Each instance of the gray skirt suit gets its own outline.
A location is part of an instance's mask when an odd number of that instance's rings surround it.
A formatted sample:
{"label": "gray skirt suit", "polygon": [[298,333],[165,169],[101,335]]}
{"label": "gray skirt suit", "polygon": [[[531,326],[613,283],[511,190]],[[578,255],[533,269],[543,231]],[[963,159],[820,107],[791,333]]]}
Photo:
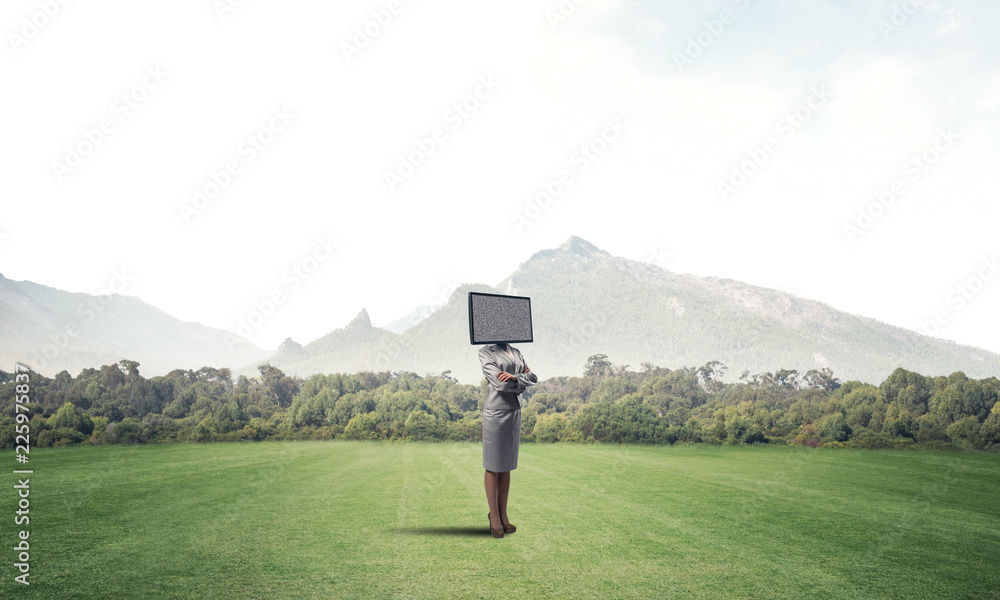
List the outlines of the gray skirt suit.
{"label": "gray skirt suit", "polygon": [[[519,395],[529,386],[538,382],[535,372],[523,373],[526,364],[519,350],[508,344],[507,349],[510,354],[497,344],[488,344],[479,350],[479,357],[483,373],[488,383],[488,392],[482,413],[483,465],[486,470],[496,472],[503,472],[516,469],[517,465],[521,425],[521,407]],[[515,375],[516,379],[501,381],[496,377],[502,371]]]}

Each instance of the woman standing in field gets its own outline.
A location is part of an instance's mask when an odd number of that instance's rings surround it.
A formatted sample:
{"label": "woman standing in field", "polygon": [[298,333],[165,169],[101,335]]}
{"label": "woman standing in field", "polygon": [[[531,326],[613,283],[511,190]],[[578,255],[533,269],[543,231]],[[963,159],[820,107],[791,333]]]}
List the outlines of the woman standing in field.
{"label": "woman standing in field", "polygon": [[507,502],[510,484],[510,471],[517,467],[521,424],[520,395],[529,386],[538,382],[537,377],[526,365],[520,351],[505,342],[485,345],[478,353],[483,372],[488,382],[489,388],[482,415],[483,461],[485,472],[484,482],[489,508],[490,529],[494,538],[502,538],[504,533],[516,532],[516,527],[509,522],[507,514]]}

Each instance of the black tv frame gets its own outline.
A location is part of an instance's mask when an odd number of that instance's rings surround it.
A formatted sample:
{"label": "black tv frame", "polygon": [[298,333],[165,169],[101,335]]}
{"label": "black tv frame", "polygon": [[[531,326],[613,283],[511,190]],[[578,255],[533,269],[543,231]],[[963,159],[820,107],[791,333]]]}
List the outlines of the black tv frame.
{"label": "black tv frame", "polygon": [[[480,292],[468,292],[468,311],[470,342],[473,345],[481,345],[501,342],[510,343],[533,343],[533,334],[534,330],[531,312],[531,302],[530,297],[524,296],[510,295]],[[473,295],[524,299],[528,301],[528,317],[531,324],[531,338],[518,340],[506,340],[474,341],[473,316],[472,299]]]}

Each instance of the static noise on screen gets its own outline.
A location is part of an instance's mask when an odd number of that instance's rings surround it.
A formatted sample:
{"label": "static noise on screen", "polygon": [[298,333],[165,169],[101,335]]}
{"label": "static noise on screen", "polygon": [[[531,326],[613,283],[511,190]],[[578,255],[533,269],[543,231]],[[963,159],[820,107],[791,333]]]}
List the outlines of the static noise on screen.
{"label": "static noise on screen", "polygon": [[469,292],[469,323],[471,344],[485,344],[505,342],[516,343],[533,342],[533,334],[530,297],[473,292]]}

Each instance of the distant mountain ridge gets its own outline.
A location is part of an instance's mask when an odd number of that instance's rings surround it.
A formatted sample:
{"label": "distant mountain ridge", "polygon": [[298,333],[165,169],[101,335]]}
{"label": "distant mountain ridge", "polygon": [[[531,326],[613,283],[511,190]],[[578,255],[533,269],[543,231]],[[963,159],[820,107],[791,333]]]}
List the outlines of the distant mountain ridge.
{"label": "distant mountain ridge", "polygon": [[403,332],[421,321],[439,307],[434,306],[420,306],[409,314],[399,319],[397,319],[385,325],[382,328],[397,334]]}
{"label": "distant mountain ridge", "polygon": [[[531,296],[535,342],[518,344],[532,370],[542,379],[562,375],[581,375],[589,356],[605,353],[611,362],[638,370],[645,363],[672,368],[701,365],[716,360],[726,363],[732,380],[745,370],[755,373],[785,369],[809,370],[830,367],[838,378],[880,383],[898,366],[932,376],[962,372],[979,379],[1000,374],[1000,354],[933,338],[871,319],[842,312],[822,303],[728,279],[678,274],[648,263],[616,257],[580,237],[571,236],[559,247],[537,251],[495,286],[478,283],[459,285],[440,308],[421,317],[417,310],[406,318],[416,322],[397,333],[373,326],[364,308],[347,324],[302,347],[291,341],[277,353],[266,351],[228,332],[178,320],[132,296],[111,295],[107,305],[85,324],[81,312],[96,297],[65,292],[30,282],[13,282],[0,276],[0,357],[12,370],[15,359],[26,363],[47,376],[66,368],[72,373],[125,358],[140,361],[142,374],[153,377],[176,368],[231,367],[234,374],[256,375],[256,366],[267,361],[288,373],[304,377],[317,373],[400,370],[437,374],[448,372],[460,382],[477,384],[483,379],[476,347],[469,344],[467,294],[473,291]],[[80,332],[48,359],[41,352],[64,332],[69,322],[78,324]]]}
{"label": "distant mountain ridge", "polygon": [[183,322],[133,296],[114,294],[103,296],[69,292],[27,281],[14,281],[0,276],[0,369],[13,372],[15,362],[24,363],[39,373],[50,377],[63,370],[75,376],[84,368],[95,368],[124,359],[139,361],[141,371],[146,377],[164,374],[176,368],[197,369],[206,366],[234,368],[266,359],[271,353],[234,334],[197,323]]}
{"label": "distant mountain ridge", "polygon": [[729,366],[731,379],[746,370],[756,373],[787,368],[801,371],[830,367],[837,377],[878,383],[899,366],[928,375],[945,375],[961,370],[971,377],[997,376],[999,354],[940,340],[871,319],[848,314],[821,303],[782,292],[727,279],[676,274],[655,265],[614,256],[583,239],[573,235],[557,248],[538,251],[496,286],[465,284],[454,291],[447,304],[400,334],[377,328],[341,328],[297,351],[276,356],[271,364],[296,375],[367,370],[401,370],[437,374],[448,371],[462,383],[477,383],[483,378],[474,348],[468,341],[467,292],[476,291],[531,296],[536,342],[518,345],[538,377],[581,374],[588,357],[600,352],[615,364],[627,364],[637,371],[644,362],[667,367],[698,366],[717,359]]}

